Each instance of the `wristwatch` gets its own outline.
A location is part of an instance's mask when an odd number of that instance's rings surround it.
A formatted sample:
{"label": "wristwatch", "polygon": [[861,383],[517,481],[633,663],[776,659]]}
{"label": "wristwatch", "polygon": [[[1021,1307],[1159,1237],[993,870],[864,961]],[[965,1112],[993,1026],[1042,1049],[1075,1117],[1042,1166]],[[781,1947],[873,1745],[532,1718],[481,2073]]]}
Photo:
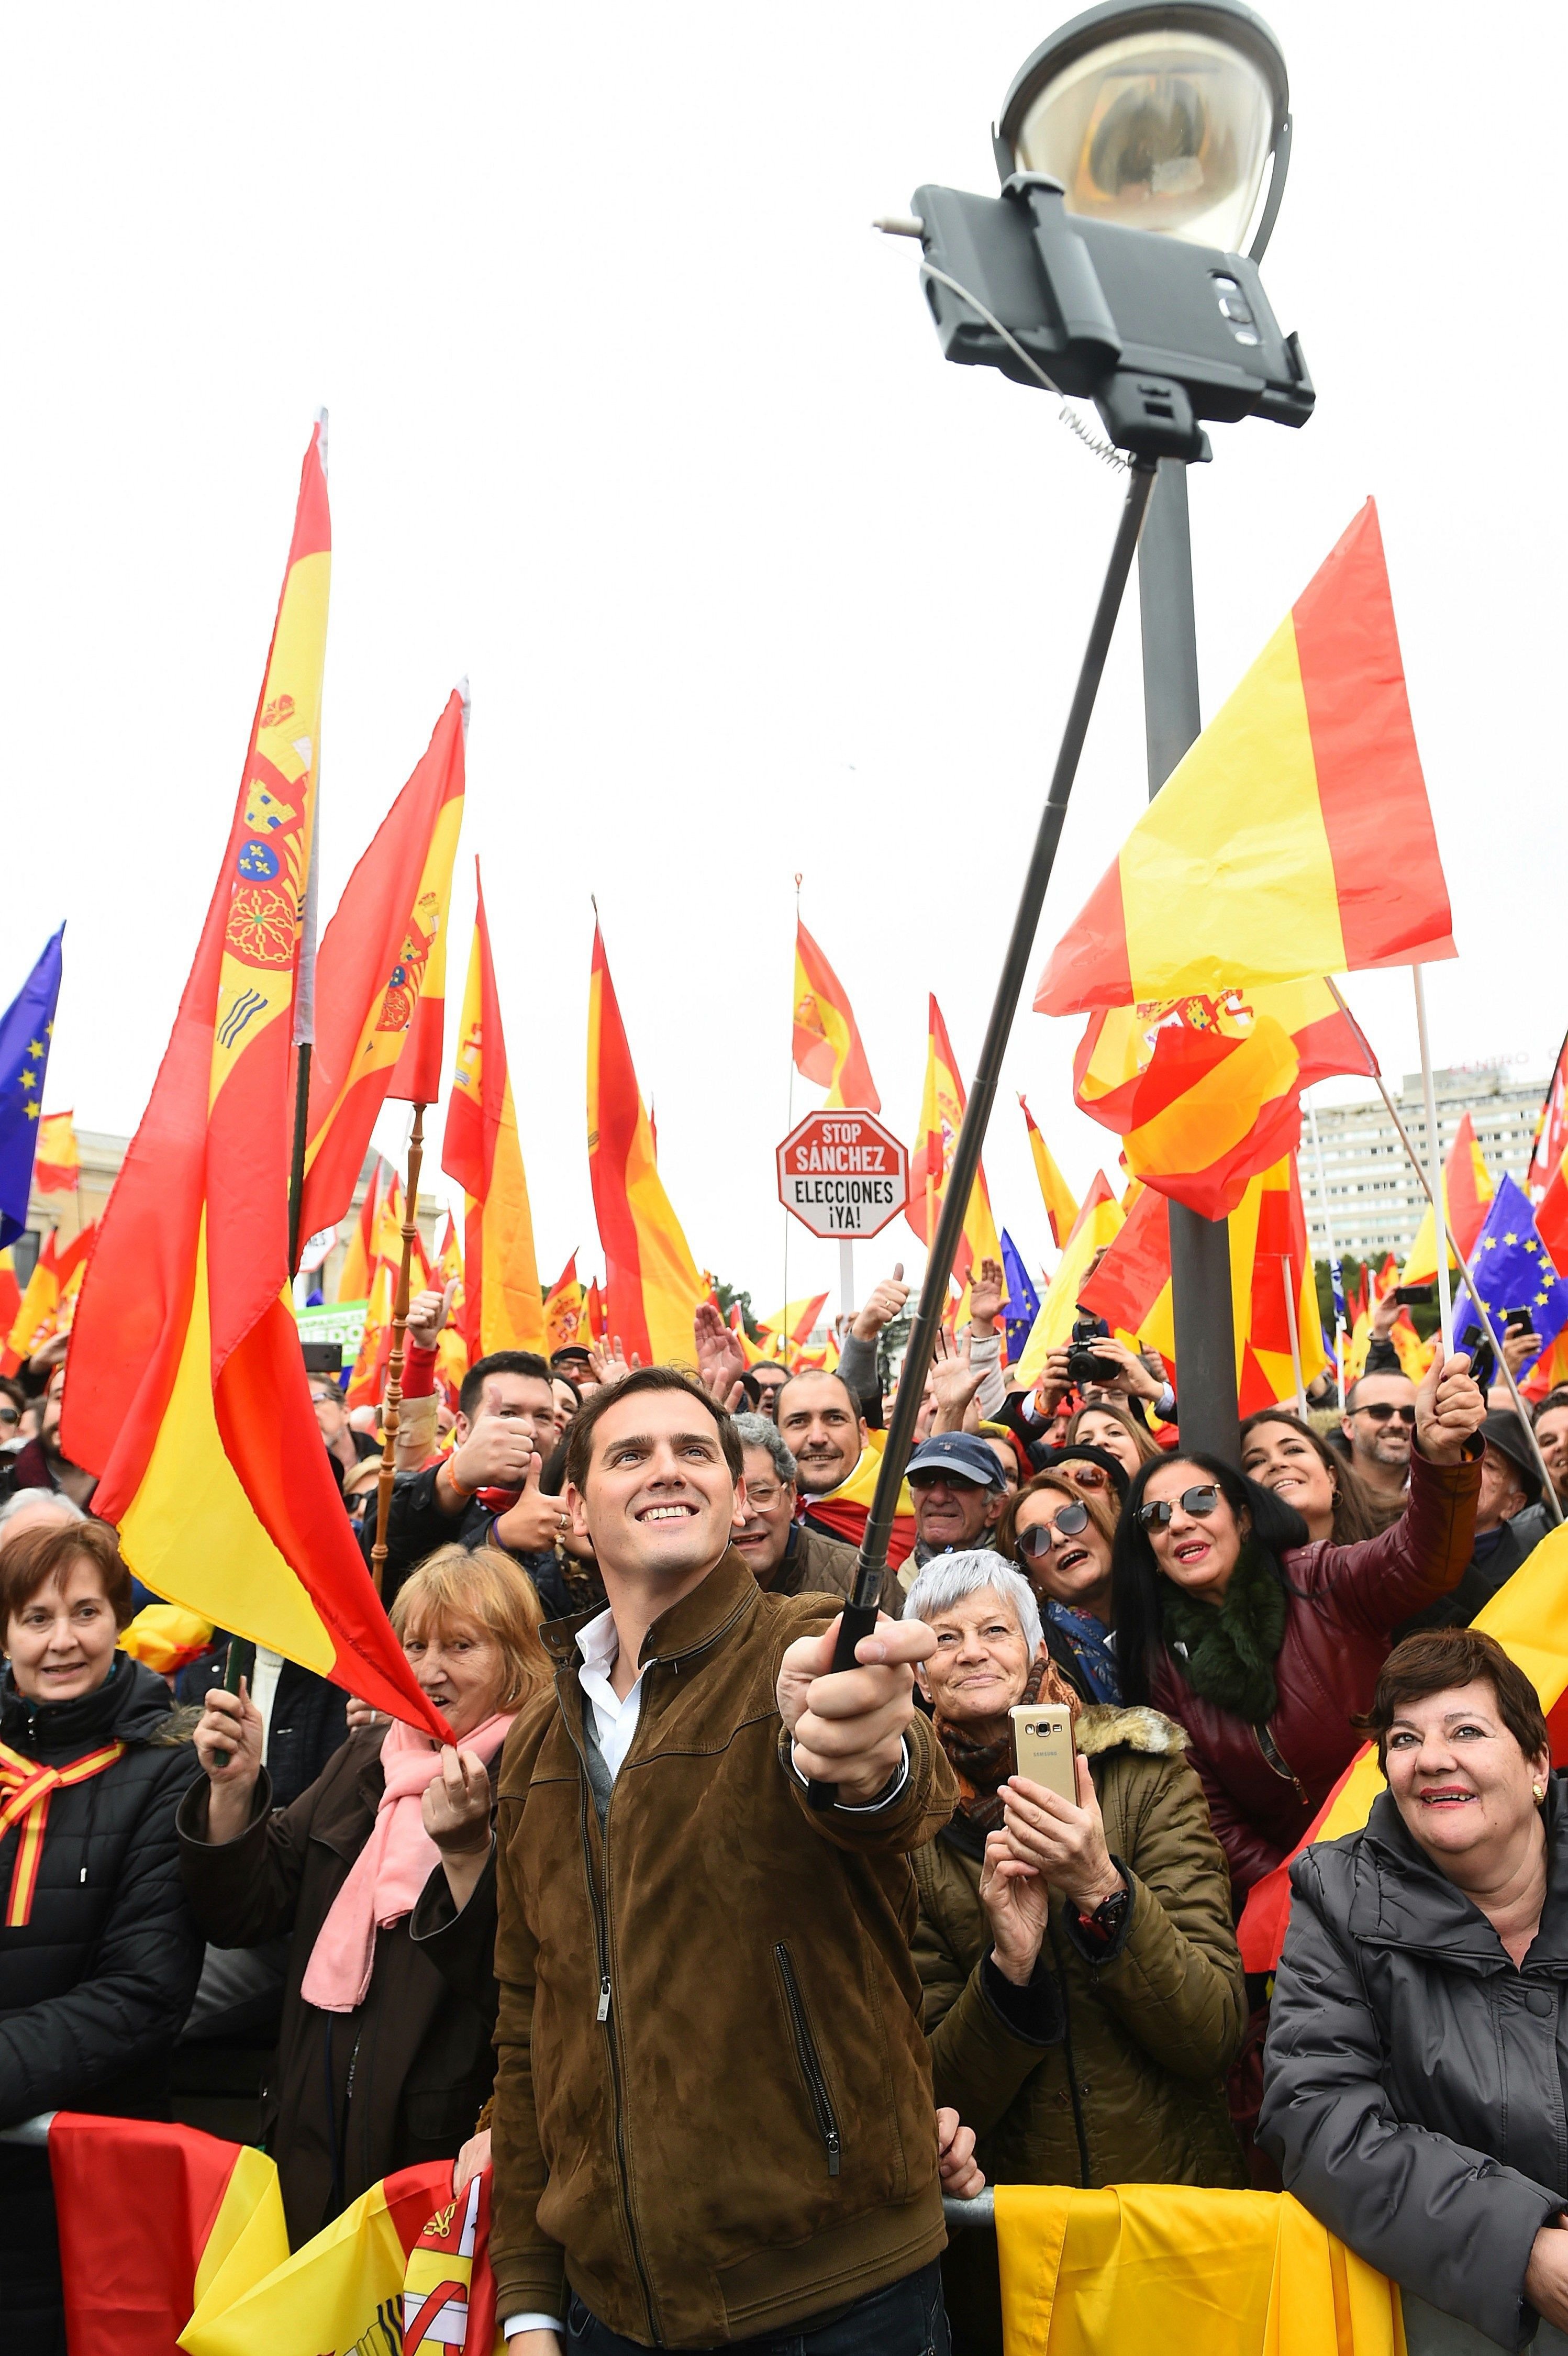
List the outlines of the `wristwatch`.
{"label": "wristwatch", "polygon": [[1090,1913],[1079,1912],[1079,1922],[1085,1930],[1091,1932],[1110,1944],[1117,1937],[1122,1927],[1132,1902],[1132,1892],[1123,1885],[1105,1900]]}

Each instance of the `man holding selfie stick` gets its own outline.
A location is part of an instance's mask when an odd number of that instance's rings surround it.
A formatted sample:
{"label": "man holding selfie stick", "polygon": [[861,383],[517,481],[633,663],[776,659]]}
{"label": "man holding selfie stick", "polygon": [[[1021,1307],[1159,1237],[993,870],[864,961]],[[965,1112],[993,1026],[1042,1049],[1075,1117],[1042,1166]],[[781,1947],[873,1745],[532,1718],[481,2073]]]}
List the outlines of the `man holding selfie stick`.
{"label": "man holding selfie stick", "polygon": [[[912,1667],[935,1644],[918,1622],[878,1621],[847,1671],[832,1673],[836,1621],[823,1597],[763,1595],[731,1536],[744,1515],[741,1446],[728,1417],[694,1380],[657,1365],[591,1395],[571,1428],[563,1505],[596,1558],[609,1608],[544,1630],[557,1665],[554,1689],[520,1715],[502,1758],[498,1838],[499,2005],[491,2256],[511,2356],[623,2356],[649,2345],[692,2349],[788,2344],[816,2356],[942,2356],[949,2344],[937,2261],[945,2240],[940,2194],[979,2190],[971,2135],[934,2109],[911,1942],[917,1904],[909,1856],[951,1815],[958,1784],[912,1695]],[[837,1802],[822,1813],[807,1804],[811,1779],[832,1780]]]}

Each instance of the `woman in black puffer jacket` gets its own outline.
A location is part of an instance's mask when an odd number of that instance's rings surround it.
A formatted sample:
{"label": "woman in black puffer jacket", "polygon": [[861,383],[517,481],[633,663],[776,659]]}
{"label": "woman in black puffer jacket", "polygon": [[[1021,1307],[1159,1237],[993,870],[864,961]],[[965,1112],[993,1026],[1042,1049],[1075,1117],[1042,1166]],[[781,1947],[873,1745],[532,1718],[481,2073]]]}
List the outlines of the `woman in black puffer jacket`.
{"label": "woman in black puffer jacket", "polygon": [[[120,1631],[132,1616],[131,1581],[111,1527],[88,1521],[20,1532],[0,1554],[0,1622],[7,1660],[0,1687],[0,2127],[59,2107],[137,2116],[166,2115],[168,2058],[195,1990],[202,1950],[182,1894],[174,1818],[179,1797],[200,1770],[188,1735],[196,1712],[173,1712],[165,1682],[117,1648]],[[5,2356],[54,2356],[64,2349],[55,2225],[46,2153],[0,2144],[0,2311]]]}

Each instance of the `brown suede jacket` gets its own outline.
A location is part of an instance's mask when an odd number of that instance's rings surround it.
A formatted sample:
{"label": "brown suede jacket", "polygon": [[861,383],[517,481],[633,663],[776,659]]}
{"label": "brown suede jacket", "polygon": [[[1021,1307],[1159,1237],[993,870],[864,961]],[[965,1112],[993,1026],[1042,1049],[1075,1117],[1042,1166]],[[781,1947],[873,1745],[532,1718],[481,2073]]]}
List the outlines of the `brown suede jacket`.
{"label": "brown suede jacket", "polygon": [[499,2017],[494,2132],[496,2201],[491,2244],[499,2315],[564,2312],[564,2280],[609,2329],[648,2344],[700,2348],[788,2329],[914,2272],[944,2246],[929,2064],[911,1945],[918,1909],[909,1856],[951,1815],[957,1786],[923,1717],[909,1728],[909,1776],[890,1804],[871,1813],[811,1813],[789,1759],[774,1691],[784,1649],[830,1617],[822,1598],[765,1596],[734,1549],[648,1632],[638,1730],[611,1792],[603,1835],[587,1775],[575,1633],[588,1616],[547,1625],[542,1637],[558,1664],[554,1692],[521,1714],[503,1752],[498,1832]]}

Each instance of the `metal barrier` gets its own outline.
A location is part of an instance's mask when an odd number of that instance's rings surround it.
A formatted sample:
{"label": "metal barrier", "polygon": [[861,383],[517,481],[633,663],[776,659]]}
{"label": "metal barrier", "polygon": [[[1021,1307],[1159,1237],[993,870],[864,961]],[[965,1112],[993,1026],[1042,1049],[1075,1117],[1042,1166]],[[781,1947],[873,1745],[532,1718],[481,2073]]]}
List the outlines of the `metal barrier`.
{"label": "metal barrier", "polygon": [[0,2130],[0,2143],[27,2146],[42,2148],[47,2147],[49,2126],[55,2113],[47,2112],[19,2122],[13,2126]]}
{"label": "metal barrier", "polygon": [[993,2230],[995,2220],[993,2191],[987,2189],[976,2197],[966,2200],[944,2196],[943,2204],[945,2221],[950,2232],[982,2227]]}

